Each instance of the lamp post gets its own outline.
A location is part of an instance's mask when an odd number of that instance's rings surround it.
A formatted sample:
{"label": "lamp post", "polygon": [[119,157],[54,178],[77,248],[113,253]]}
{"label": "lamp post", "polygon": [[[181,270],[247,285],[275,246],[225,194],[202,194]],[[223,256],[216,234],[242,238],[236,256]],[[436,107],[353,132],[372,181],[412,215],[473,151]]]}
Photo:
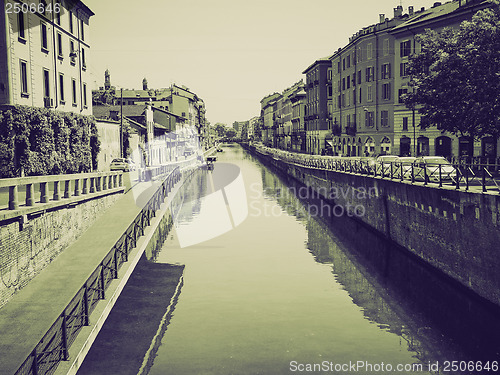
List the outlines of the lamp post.
{"label": "lamp post", "polygon": [[120,88],[121,95],[120,98],[121,98],[120,101],[120,157],[123,158],[124,156],[123,134],[123,88]]}
{"label": "lamp post", "polygon": [[415,108],[413,104],[412,106],[412,117],[413,135],[413,156],[417,157],[416,152],[416,136],[415,119]]}

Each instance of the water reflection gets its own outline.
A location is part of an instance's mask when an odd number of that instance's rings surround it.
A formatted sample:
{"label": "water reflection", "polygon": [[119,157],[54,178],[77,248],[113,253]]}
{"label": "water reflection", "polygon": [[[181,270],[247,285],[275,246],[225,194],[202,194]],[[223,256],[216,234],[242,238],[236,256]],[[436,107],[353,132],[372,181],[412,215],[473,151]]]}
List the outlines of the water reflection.
{"label": "water reflection", "polygon": [[296,215],[298,221],[306,222],[308,236],[307,247],[319,263],[331,264],[333,274],[349,293],[355,303],[362,308],[366,317],[383,328],[398,335],[407,342],[408,348],[424,363],[454,359],[491,361],[500,358],[500,310],[477,297],[397,245],[385,239],[363,224],[349,218],[332,215],[326,218],[319,216],[312,217],[308,213],[318,212],[310,207],[320,207],[320,200],[313,198],[298,200],[295,193],[304,187],[285,175],[280,177],[266,169],[262,169],[262,181],[266,196],[273,199],[291,215]]}
{"label": "water reflection", "polygon": [[[248,194],[249,217],[237,227],[221,236],[188,248],[181,248],[175,238],[171,238],[157,257],[158,262],[185,264],[184,286],[173,318],[163,339],[150,374],[218,374],[290,374],[292,362],[307,363],[366,361],[371,363],[414,364],[427,365],[437,360],[497,360],[499,344],[495,334],[500,326],[494,313],[426,266],[353,220],[333,216],[326,218],[309,216],[309,207],[320,204],[316,199],[298,200],[288,187],[294,187],[293,182],[282,180],[238,147],[226,147],[219,160],[234,163],[241,168]],[[204,210],[202,205],[176,210],[187,222]],[[424,368],[419,373],[445,373]],[[357,373],[374,373],[361,370]]]}

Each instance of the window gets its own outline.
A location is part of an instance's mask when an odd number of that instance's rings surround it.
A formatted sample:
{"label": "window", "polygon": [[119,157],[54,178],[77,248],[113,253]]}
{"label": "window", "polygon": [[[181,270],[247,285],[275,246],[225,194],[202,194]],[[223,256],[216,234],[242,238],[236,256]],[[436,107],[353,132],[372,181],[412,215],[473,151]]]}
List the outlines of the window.
{"label": "window", "polygon": [[389,55],[389,39],[384,39],[383,46],[383,51],[384,55]]}
{"label": "window", "polygon": [[332,86],[328,86],[328,97],[332,97]]}
{"label": "window", "polygon": [[406,40],[408,41],[401,42],[400,45],[400,57],[406,57],[410,55],[411,53],[411,40]]}
{"label": "window", "polygon": [[408,76],[409,74],[409,66],[408,62],[405,62],[400,64],[400,76],[403,77]]}
{"label": "window", "polygon": [[367,58],[368,60],[372,59],[373,55],[373,50],[372,43],[368,43],[367,46]]}
{"label": "window", "polygon": [[82,69],[85,70],[86,70],[86,64],[85,53],[85,49],[83,48],[81,49],[81,53]]}
{"label": "window", "polygon": [[345,90],[346,86],[345,78],[343,78],[342,81],[342,90]]}
{"label": "window", "polygon": [[61,104],[63,104],[65,103],[64,92],[64,77],[63,73],[59,73],[59,84],[60,100]]}
{"label": "window", "polygon": [[390,90],[390,83],[386,83],[382,85],[382,99],[385,100],[389,100],[391,99]]}
{"label": "window", "polygon": [[72,34],[73,32],[73,13],[71,10],[69,13],[69,29]]}
{"label": "window", "polygon": [[[61,24],[60,13],[62,12],[55,12],[56,16],[56,22],[59,26]],[[55,3],[54,9],[59,9],[61,8],[61,4],[60,0],[57,0]]]}
{"label": "window", "polygon": [[404,103],[404,101],[402,99],[402,95],[407,93],[409,91],[406,89],[399,89],[398,92],[398,102],[400,103]]}
{"label": "window", "polygon": [[374,67],[367,67],[366,70],[366,76],[365,78],[366,82],[370,82],[374,80]]}
{"label": "window", "polygon": [[86,109],[87,107],[87,84],[85,83],[83,83],[83,104]]}
{"label": "window", "polygon": [[25,41],[25,29],[24,14],[23,12],[19,12],[18,15],[18,37],[21,41]]}
{"label": "window", "polygon": [[337,64],[337,73],[340,73],[341,71],[341,64],[340,59]]}
{"label": "window", "polygon": [[383,64],[381,68],[382,68],[381,78],[383,79],[387,79],[391,78],[391,67],[390,63],[386,63],[388,64]]}
{"label": "window", "polygon": [[369,102],[373,101],[373,85],[372,87],[371,85],[367,87],[367,101],[369,101]]}
{"label": "window", "polygon": [[356,102],[356,90],[354,89],[352,93],[353,95],[353,99],[352,103],[355,104]]}
{"label": "window", "polygon": [[47,31],[47,27],[45,23],[41,23],[41,39],[42,51],[44,52],[48,52],[48,44]]}
{"label": "window", "polygon": [[351,84],[351,80],[349,76],[348,76],[346,80],[346,88],[349,89]]}
{"label": "window", "polygon": [[362,101],[362,90],[360,86],[359,91],[359,103],[363,102]]}
{"label": "window", "polygon": [[72,104],[73,106],[77,106],[77,91],[76,80],[74,79],[72,79]]}
{"label": "window", "polygon": [[82,20],[80,20],[81,30],[81,40],[85,40],[84,27],[84,21]]}
{"label": "window", "polygon": [[402,125],[403,129],[401,130],[406,131],[408,130],[408,117],[403,117],[403,123]]}
{"label": "window", "polygon": [[25,97],[29,96],[28,89],[27,65],[27,61],[20,60],[20,74],[21,92],[21,96]]}
{"label": "window", "polygon": [[342,107],[345,107],[345,96],[343,93],[341,96]]}
{"label": "window", "polygon": [[70,43],[70,62],[73,67],[76,63],[76,55],[75,50],[74,41],[71,40]]}
{"label": "window", "polygon": [[346,68],[350,68],[350,56],[349,54],[346,58]]}
{"label": "window", "polygon": [[358,78],[357,76],[358,84],[360,84],[362,83],[362,72],[360,69],[358,72]]}
{"label": "window", "polygon": [[366,111],[365,114],[365,127],[373,127],[374,125],[374,112],[370,112]]}
{"label": "window", "polygon": [[381,126],[386,127],[390,126],[389,125],[389,111],[385,110],[382,110],[381,113]]}
{"label": "window", "polygon": [[342,60],[342,70],[345,70],[346,68],[346,62],[344,57]]}
{"label": "window", "polygon": [[63,59],[63,54],[62,39],[62,35],[61,33],[57,33],[57,37],[58,53],[58,57],[59,59]]}
{"label": "window", "polygon": [[352,76],[352,82],[353,88],[356,84],[356,73],[353,73]]}
{"label": "window", "polygon": [[48,69],[43,69],[43,80],[44,98],[50,98],[50,73]]}
{"label": "window", "polygon": [[358,46],[357,51],[357,62],[361,62],[362,60],[362,50],[361,46]]}

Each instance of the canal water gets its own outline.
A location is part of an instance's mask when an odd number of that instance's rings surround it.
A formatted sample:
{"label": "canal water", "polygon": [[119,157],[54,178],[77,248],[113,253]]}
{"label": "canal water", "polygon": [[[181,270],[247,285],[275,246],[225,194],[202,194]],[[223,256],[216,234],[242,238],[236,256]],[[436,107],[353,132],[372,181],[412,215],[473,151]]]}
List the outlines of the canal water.
{"label": "canal water", "polygon": [[[478,299],[442,275],[353,219],[339,216],[340,210],[324,211],[324,204],[313,193],[270,170],[237,145],[226,145],[223,153],[218,153],[214,171],[201,170],[194,174],[172,206],[177,225],[160,251],[149,255],[155,263],[185,265],[181,292],[158,341],[162,343],[147,355],[150,364],[144,373],[156,375],[212,374],[216,375],[313,373],[358,374],[451,374],[496,373],[500,350],[500,315],[497,309]],[[189,244],[189,233],[197,233],[203,224],[212,229]],[[232,177],[219,178],[229,165]],[[233,205],[235,196],[246,205]],[[226,190],[218,200],[214,191]],[[236,170],[240,177],[233,178]]]}

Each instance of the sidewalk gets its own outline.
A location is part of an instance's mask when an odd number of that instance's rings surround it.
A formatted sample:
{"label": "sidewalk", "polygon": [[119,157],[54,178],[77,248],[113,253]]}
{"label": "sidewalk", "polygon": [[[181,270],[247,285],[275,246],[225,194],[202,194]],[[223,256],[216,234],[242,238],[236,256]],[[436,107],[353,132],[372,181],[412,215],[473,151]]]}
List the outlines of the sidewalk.
{"label": "sidewalk", "polygon": [[136,203],[133,191],[129,189],[116,203],[105,212],[96,221],[80,238],[63,252],[25,287],[16,294],[0,311],[0,374],[13,375],[56,320],[68,304],[141,210]]}

